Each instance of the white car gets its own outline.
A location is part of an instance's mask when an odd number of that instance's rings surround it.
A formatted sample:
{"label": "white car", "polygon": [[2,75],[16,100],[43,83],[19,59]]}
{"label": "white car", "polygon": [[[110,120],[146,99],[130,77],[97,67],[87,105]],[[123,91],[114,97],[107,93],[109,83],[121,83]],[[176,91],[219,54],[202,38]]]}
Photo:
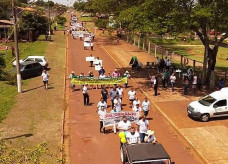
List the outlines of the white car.
{"label": "white car", "polygon": [[[48,63],[47,59],[43,56],[28,56],[28,57],[22,60],[19,60],[20,63],[28,61],[36,61],[40,63],[43,67],[48,67]],[[15,65],[16,67],[16,61],[15,61],[12,63],[14,67]]]}
{"label": "white car", "polygon": [[216,91],[200,99],[201,100],[191,102],[187,108],[187,111],[188,115],[194,118],[200,119],[201,121],[206,122],[211,118],[213,117],[217,117],[228,116],[228,103],[227,105],[228,97],[228,87],[224,88],[223,87],[220,91]]}

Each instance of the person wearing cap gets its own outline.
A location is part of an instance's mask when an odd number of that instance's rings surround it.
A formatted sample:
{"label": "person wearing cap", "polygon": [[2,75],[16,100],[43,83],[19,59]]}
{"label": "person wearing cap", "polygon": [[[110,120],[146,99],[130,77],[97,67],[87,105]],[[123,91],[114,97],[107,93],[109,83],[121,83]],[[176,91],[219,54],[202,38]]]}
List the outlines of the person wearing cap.
{"label": "person wearing cap", "polygon": [[146,135],[146,133],[149,128],[149,122],[146,118],[145,116],[141,118],[138,123],[138,128],[140,136],[140,141],[143,142],[144,142],[144,139]]}
{"label": "person wearing cap", "polygon": [[107,113],[104,107],[105,106],[101,106],[101,108],[98,113],[100,122],[100,133],[102,133],[102,128],[103,130],[104,135],[105,133],[105,127],[103,127],[103,123],[106,113]]}
{"label": "person wearing cap", "polygon": [[142,104],[142,108],[144,113],[144,115],[146,118],[149,112],[150,103],[147,98],[146,96],[145,99]]}
{"label": "person wearing cap", "polygon": [[127,79],[127,83],[124,84],[126,89],[128,86],[128,80],[130,77],[130,75],[128,71],[127,70],[124,74],[125,77],[126,75]]}
{"label": "person wearing cap", "polygon": [[107,109],[107,104],[102,97],[101,100],[98,102],[97,107],[97,111],[99,111],[100,110],[102,106],[106,109],[105,110]]}
{"label": "person wearing cap", "polygon": [[[72,81],[73,77],[74,78],[78,77],[76,76],[74,71],[72,71],[68,78]],[[71,85],[70,85],[72,92],[73,92],[75,88],[75,83],[74,85],[71,81]]]}
{"label": "person wearing cap", "polygon": [[86,84],[84,85],[83,85],[82,89],[84,100],[84,106],[89,106],[89,96],[87,86],[87,84]]}
{"label": "person wearing cap", "polygon": [[134,144],[141,143],[140,139],[140,135],[139,134],[135,129],[134,127],[131,127],[130,130],[129,134],[128,132],[126,136],[127,142],[129,144]]}
{"label": "person wearing cap", "polygon": [[157,143],[156,138],[154,134],[154,131],[151,130],[147,130],[146,135],[144,140],[146,141],[144,142],[153,143]]}

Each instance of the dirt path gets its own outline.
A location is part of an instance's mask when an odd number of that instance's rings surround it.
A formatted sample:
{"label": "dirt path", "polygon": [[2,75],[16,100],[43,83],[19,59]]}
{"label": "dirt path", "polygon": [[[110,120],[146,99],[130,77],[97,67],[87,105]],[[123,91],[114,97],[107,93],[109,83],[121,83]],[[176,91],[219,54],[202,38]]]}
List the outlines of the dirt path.
{"label": "dirt path", "polygon": [[[2,138],[13,138],[10,140],[14,143],[13,147],[17,148],[18,147],[32,148],[37,145],[43,143],[47,143],[47,147],[55,154],[60,157],[61,142],[62,132],[62,114],[65,107],[64,96],[64,81],[65,47],[65,38],[62,32],[58,32],[52,36],[53,42],[49,42],[46,51],[44,55],[47,57],[49,64],[50,70],[49,72],[50,76],[49,83],[50,81],[49,90],[45,90],[42,85],[41,77],[37,77],[26,81],[27,85],[23,85],[23,93],[18,95],[16,101],[15,105],[6,119],[0,124],[0,128],[2,132]],[[52,164],[56,164],[56,160],[54,156],[53,158],[44,160],[46,162]]]}
{"label": "dirt path", "polygon": [[[76,92],[69,92],[69,114],[66,122],[69,127],[71,146],[70,144],[71,159],[71,163],[74,164],[80,163],[81,164],[93,163],[94,164],[107,163],[120,164],[119,141],[118,136],[112,133],[111,129],[109,134],[105,135],[99,133],[99,119],[96,110],[96,105],[100,98],[100,90],[89,90],[91,102],[91,106],[83,106],[83,98],[82,93],[79,89],[78,85]],[[128,49],[126,53],[122,54],[121,47],[115,48],[112,47],[114,52],[125,56],[117,58],[120,60],[121,65],[118,65],[105,50],[110,50],[109,43],[103,38],[96,36],[96,41],[94,45],[94,51],[87,50],[83,50],[83,42],[78,40],[79,39],[74,40],[69,35],[68,75],[73,69],[78,74],[84,72],[87,76],[89,70],[93,70],[96,76],[99,74],[93,68],[89,68],[89,62],[85,62],[85,57],[91,54],[102,59],[106,73],[111,72],[116,68],[122,69],[122,67],[128,67],[129,57],[133,54],[140,54],[141,52],[130,47],[130,45],[124,45]],[[149,115],[150,123],[151,127],[155,132],[159,142],[161,142],[172,158],[177,164],[182,164],[188,162],[188,164],[193,164],[202,163],[202,161],[193,153],[191,149],[182,138],[180,138],[167,121],[156,111],[154,106],[151,106],[152,110]],[[126,95],[123,100],[124,111],[129,111],[127,97]],[[143,101],[144,96],[137,88],[137,94],[140,100]],[[140,87],[140,86],[131,81],[129,86]],[[139,58],[146,61],[143,56],[139,56]],[[123,92],[127,95],[128,89]],[[108,108],[108,112],[112,109]],[[110,100],[107,104],[110,105]]]}

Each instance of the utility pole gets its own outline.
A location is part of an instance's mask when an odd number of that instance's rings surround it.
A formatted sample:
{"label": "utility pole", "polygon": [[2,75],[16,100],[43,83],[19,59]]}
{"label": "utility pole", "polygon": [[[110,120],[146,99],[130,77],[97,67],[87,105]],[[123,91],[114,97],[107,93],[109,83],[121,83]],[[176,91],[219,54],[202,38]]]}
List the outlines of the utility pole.
{"label": "utility pole", "polygon": [[16,11],[15,4],[14,0],[12,0],[12,8],[14,23],[14,38],[15,46],[16,58],[16,62],[17,78],[17,82],[18,92],[21,93],[22,91],[21,76],[20,70],[19,55],[18,41],[17,34],[17,16]]}

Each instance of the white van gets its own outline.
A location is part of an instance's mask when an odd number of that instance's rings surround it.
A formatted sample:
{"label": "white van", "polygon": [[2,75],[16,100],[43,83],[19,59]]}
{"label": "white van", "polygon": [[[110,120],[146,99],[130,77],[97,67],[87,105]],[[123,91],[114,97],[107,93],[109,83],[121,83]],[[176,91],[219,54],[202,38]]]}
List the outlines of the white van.
{"label": "white van", "polygon": [[228,97],[228,87],[224,88],[223,87],[220,91],[216,91],[200,99],[201,100],[191,102],[187,108],[187,112],[189,116],[195,118],[199,119],[204,122],[206,122],[212,117],[217,117],[228,116],[228,103],[227,105]]}

